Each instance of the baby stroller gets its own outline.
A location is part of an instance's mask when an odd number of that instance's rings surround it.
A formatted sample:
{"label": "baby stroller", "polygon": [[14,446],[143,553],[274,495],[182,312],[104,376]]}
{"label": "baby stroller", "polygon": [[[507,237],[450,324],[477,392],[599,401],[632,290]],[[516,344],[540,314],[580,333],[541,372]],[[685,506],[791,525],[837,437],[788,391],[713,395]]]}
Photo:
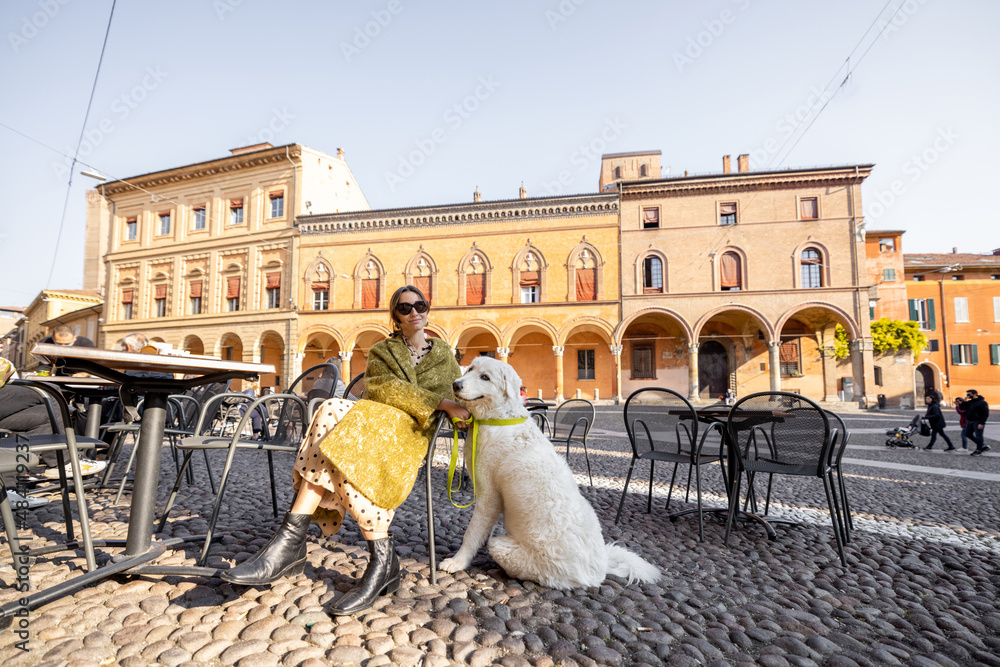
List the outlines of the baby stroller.
{"label": "baby stroller", "polygon": [[890,448],[901,448],[916,449],[916,446],[910,441],[910,437],[915,435],[920,428],[922,416],[916,415],[906,427],[898,427],[886,431],[886,435],[890,437],[886,441],[886,446]]}

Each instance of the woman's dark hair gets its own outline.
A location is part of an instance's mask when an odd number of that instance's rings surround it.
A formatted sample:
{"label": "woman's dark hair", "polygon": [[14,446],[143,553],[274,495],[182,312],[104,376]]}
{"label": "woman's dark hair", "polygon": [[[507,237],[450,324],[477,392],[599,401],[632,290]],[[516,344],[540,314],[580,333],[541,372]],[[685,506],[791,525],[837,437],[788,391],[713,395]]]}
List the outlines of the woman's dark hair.
{"label": "woman's dark hair", "polygon": [[427,301],[425,296],[420,289],[412,285],[406,285],[396,290],[392,295],[389,302],[389,309],[393,332],[393,336],[401,334],[400,323],[396,309],[402,295],[407,292],[412,292],[416,294],[420,300]]}

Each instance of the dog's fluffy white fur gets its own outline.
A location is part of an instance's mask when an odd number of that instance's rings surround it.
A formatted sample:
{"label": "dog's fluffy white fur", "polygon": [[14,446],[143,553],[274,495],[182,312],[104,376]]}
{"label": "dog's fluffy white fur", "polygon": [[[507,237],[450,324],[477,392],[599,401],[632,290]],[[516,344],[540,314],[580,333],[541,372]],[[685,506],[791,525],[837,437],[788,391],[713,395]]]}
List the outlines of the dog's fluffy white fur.
{"label": "dog's fluffy white fur", "polygon": [[[598,586],[611,573],[631,581],[654,582],[660,578],[660,570],[635,554],[617,545],[604,543],[600,523],[593,509],[580,493],[569,466],[530,418],[518,425],[480,425],[474,473],[477,495],[474,511],[459,551],[441,563],[441,570],[452,572],[466,569],[488,538],[490,555],[512,577],[529,580],[557,589]],[[478,357],[454,386],[456,398],[478,419],[506,419],[529,416],[519,393],[521,380],[510,365],[488,357]],[[490,537],[502,513],[507,534]]]}

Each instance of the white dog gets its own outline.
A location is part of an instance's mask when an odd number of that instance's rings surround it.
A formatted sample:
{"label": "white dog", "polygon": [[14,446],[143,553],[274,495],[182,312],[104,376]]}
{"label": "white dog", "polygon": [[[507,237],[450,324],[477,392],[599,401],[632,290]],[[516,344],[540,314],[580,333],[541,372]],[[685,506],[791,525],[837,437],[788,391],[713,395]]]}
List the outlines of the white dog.
{"label": "white dog", "polygon": [[[569,466],[530,418],[518,425],[480,425],[474,472],[477,495],[474,511],[459,552],[441,563],[441,570],[452,572],[466,569],[488,538],[490,555],[512,577],[535,581],[545,586],[560,589],[598,586],[611,574],[642,582],[656,582],[660,577],[659,569],[616,544],[605,544],[598,519],[593,509],[580,493]],[[478,357],[454,386],[455,397],[470,410],[476,419],[509,419],[529,416],[519,393],[521,382],[512,366],[488,357]],[[502,513],[507,534],[489,538]],[[466,448],[470,447],[471,437],[466,439]]]}

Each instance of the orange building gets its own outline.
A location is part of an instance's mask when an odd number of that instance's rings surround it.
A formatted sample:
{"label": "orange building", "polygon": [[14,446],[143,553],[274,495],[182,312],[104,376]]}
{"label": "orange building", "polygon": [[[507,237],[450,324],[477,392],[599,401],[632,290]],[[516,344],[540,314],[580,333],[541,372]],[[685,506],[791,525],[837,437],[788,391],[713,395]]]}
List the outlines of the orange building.
{"label": "orange building", "polygon": [[917,321],[928,338],[929,346],[918,358],[915,373],[916,396],[922,396],[925,387],[933,387],[943,393],[947,402],[971,388],[975,389],[991,403],[1000,402],[1000,249],[992,255],[959,253],[955,250],[952,254],[905,254],[904,260],[908,297],[909,319]]}

